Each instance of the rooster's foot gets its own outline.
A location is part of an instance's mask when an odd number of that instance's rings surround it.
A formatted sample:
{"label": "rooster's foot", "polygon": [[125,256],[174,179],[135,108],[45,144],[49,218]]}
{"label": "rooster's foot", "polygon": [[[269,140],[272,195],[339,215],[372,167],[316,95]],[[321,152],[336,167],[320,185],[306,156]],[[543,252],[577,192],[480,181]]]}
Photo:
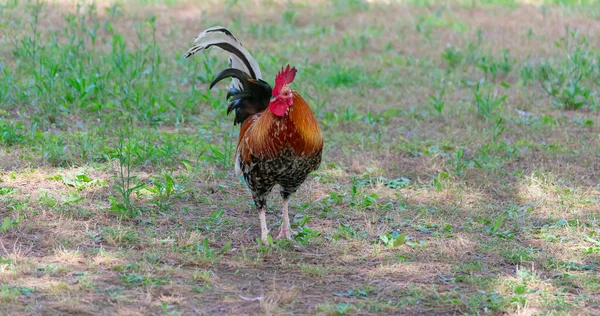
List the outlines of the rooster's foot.
{"label": "rooster's foot", "polygon": [[292,240],[292,236],[296,236],[298,233],[291,229],[283,229],[283,227],[280,231],[279,235],[276,238],[277,240],[285,237],[288,240]]}

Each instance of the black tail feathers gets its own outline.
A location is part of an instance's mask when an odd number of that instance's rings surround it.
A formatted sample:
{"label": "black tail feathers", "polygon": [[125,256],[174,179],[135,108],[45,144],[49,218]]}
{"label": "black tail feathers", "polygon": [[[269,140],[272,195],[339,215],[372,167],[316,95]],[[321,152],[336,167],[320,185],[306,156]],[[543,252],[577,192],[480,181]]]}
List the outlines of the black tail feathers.
{"label": "black tail feathers", "polygon": [[210,89],[217,83],[222,80],[230,77],[238,79],[243,89],[233,87],[228,91],[227,96],[229,102],[227,110],[227,114],[235,111],[234,125],[243,123],[247,118],[266,109],[270,101],[272,89],[268,83],[260,79],[254,79],[248,74],[238,69],[232,68],[227,68],[217,75],[215,79],[210,83]]}

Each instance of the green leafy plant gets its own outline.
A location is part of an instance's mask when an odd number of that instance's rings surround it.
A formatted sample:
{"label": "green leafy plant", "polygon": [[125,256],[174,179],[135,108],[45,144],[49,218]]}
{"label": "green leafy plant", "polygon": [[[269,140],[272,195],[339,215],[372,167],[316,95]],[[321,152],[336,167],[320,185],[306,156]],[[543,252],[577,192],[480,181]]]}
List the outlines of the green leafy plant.
{"label": "green leafy plant", "polygon": [[169,174],[164,174],[164,177],[155,177],[151,179],[151,185],[145,187],[145,189],[151,192],[154,196],[154,203],[158,208],[159,210],[164,211],[168,210],[172,199],[180,196],[186,192],[179,184],[177,184],[174,180]]}
{"label": "green leafy plant", "polygon": [[113,189],[118,193],[117,197],[111,196],[109,197],[110,205],[110,209],[120,216],[129,217],[133,217],[138,216],[140,212],[138,208],[132,201],[132,195],[144,187],[143,183],[139,182],[135,176],[131,174],[133,166],[132,159],[131,142],[124,135],[124,133],[121,133],[116,154],[118,164]]}
{"label": "green leafy plant", "polygon": [[62,183],[70,187],[75,188],[78,192],[86,188],[96,185],[102,185],[102,182],[99,180],[95,180],[95,181],[90,178],[84,173],[79,173],[74,176],[70,177],[69,176],[57,175],[47,178],[50,180],[57,180],[62,181]]}
{"label": "green leafy plant", "polygon": [[447,62],[450,69],[454,69],[462,63],[464,59],[464,56],[462,52],[454,46],[448,46],[450,47],[446,47],[441,56],[443,60]]}
{"label": "green leafy plant", "polygon": [[592,91],[584,85],[584,73],[573,74],[574,72],[565,73],[547,64],[540,67],[540,79],[543,90],[552,97],[552,102],[556,105],[565,109],[572,110],[576,110],[594,101]]}
{"label": "green leafy plant", "polygon": [[200,222],[204,224],[196,229],[202,230],[209,231],[217,229],[223,222],[223,218],[224,212],[223,210],[217,210],[213,212],[212,212],[208,218],[204,218],[200,219]]}
{"label": "green leafy plant", "polygon": [[297,234],[292,238],[301,244],[306,244],[313,238],[320,236],[320,233],[309,228],[308,225],[313,217],[309,216],[306,216],[302,214],[297,214],[294,218],[293,223],[291,223],[291,227],[296,229]]}
{"label": "green leafy plant", "polygon": [[477,62],[477,67],[481,69],[484,73],[486,77],[492,80],[496,80],[498,75],[505,76],[510,73],[513,67],[513,61],[510,55],[508,50],[503,50],[502,55],[502,59],[498,60],[491,56],[482,56]]}
{"label": "green leafy plant", "polygon": [[349,240],[354,238],[358,235],[357,234],[354,228],[353,228],[349,225],[342,223],[340,223],[334,232],[333,231],[332,237],[334,240],[338,240],[342,239]]}
{"label": "green leafy plant", "polygon": [[570,110],[575,110],[587,106],[591,106],[595,105],[595,95],[593,86],[598,84],[600,76],[598,64],[598,60],[589,46],[589,42],[587,37],[579,37],[579,30],[570,30],[567,25],[566,30],[567,35],[563,37],[555,43],[556,47],[562,50],[565,58],[557,63],[546,62],[540,66],[537,77],[543,90],[551,97],[554,104],[559,107]]}
{"label": "green leafy plant", "polygon": [[222,169],[226,169],[230,168],[232,164],[232,160],[235,144],[231,139],[231,137],[225,137],[223,144],[210,145],[208,146],[211,153],[210,155],[206,155],[204,156],[206,160],[217,165],[221,166]]}
{"label": "green leafy plant", "polygon": [[13,219],[8,216],[4,217],[4,221],[3,219],[1,226],[0,224],[0,232],[7,232],[15,228],[24,217],[22,215],[15,219]]}
{"label": "green leafy plant", "polygon": [[187,249],[192,250],[195,255],[199,256],[201,260],[206,261],[212,261],[218,259],[218,256],[224,254],[230,250],[231,246],[231,241],[226,242],[220,250],[216,250],[210,246],[210,242],[208,238],[204,238],[201,243],[194,243],[186,246]]}
{"label": "green leafy plant", "polygon": [[429,96],[429,103],[439,115],[441,115],[444,107],[445,103],[443,100],[444,95],[445,91],[445,88],[442,88],[440,92],[437,97],[432,95]]}
{"label": "green leafy plant", "polygon": [[476,90],[474,94],[474,100],[476,109],[478,114],[482,117],[486,119],[491,119],[496,115],[496,111],[501,109],[504,101],[506,100],[507,96],[499,96],[495,94],[492,94],[491,89],[488,88],[487,94],[484,94],[481,90],[480,84],[477,84]]}
{"label": "green leafy plant", "polygon": [[361,298],[368,297],[366,296],[370,293],[368,291],[360,289],[350,289],[343,292],[337,292],[331,293],[335,296],[342,297],[354,297]]}
{"label": "green leafy plant", "polygon": [[499,238],[506,239],[510,239],[514,238],[514,234],[512,231],[508,230],[501,231],[500,229],[502,226],[504,222],[504,217],[503,215],[499,215],[493,222],[489,220],[485,220],[490,225],[485,228],[485,231],[491,236],[495,236]]}
{"label": "green leafy plant", "polygon": [[0,142],[6,145],[10,146],[22,143],[26,141],[25,135],[24,137],[23,132],[24,125],[20,122],[11,122],[4,119],[0,117]]}
{"label": "green leafy plant", "polygon": [[432,179],[432,183],[435,188],[437,191],[441,191],[442,190],[444,186],[444,182],[449,178],[449,174],[446,172],[440,172]]}
{"label": "green leafy plant", "polygon": [[467,167],[470,166],[471,162],[470,160],[464,158],[464,152],[462,148],[458,148],[454,154],[449,159],[449,161],[452,166],[452,171],[453,171],[455,175],[460,176]]}
{"label": "green leafy plant", "polygon": [[387,247],[394,248],[405,244],[407,236],[405,232],[401,234],[396,231],[393,231],[395,232],[384,234],[386,235],[380,235],[378,241]]}

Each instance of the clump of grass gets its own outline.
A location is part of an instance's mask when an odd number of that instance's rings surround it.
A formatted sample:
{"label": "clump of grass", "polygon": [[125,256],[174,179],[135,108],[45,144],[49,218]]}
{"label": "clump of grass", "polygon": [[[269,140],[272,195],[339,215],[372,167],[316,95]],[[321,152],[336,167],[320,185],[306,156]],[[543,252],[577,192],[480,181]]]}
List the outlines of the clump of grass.
{"label": "clump of grass", "polygon": [[326,315],[346,315],[351,314],[357,311],[358,309],[354,304],[350,303],[337,303],[339,304],[331,303],[325,303],[317,305],[317,310]]}
{"label": "clump of grass", "polygon": [[479,64],[482,58],[483,53],[481,51],[481,47],[483,40],[482,36],[480,31],[478,29],[477,36],[477,41],[474,42],[472,41],[467,44],[465,48],[463,48],[452,45],[447,46],[441,54],[442,61],[445,61],[448,66],[447,72],[451,72],[457,69],[461,66],[465,65],[469,65],[471,66]]}
{"label": "clump of grass", "polygon": [[556,46],[561,49],[565,58],[556,63],[548,62],[543,63],[539,68],[538,79],[544,91],[551,97],[554,104],[559,107],[569,110],[576,110],[586,106],[591,107],[595,107],[595,95],[593,87],[600,76],[598,64],[598,57],[590,46],[587,37],[580,37],[577,30],[571,31],[567,26],[566,31],[567,35],[556,42]]}
{"label": "clump of grass", "polygon": [[327,69],[324,79],[324,83],[335,88],[344,86],[350,86],[358,82],[361,76],[358,68],[354,68],[345,66],[338,66],[331,68]]}
{"label": "clump of grass", "polygon": [[116,246],[127,245],[131,245],[139,242],[140,238],[136,231],[132,230],[131,228],[121,227],[116,227],[108,226],[104,228],[103,239],[110,245]]}
{"label": "clump of grass", "polygon": [[307,275],[321,278],[325,276],[330,270],[328,267],[322,265],[302,264],[298,264],[299,267],[302,272]]}
{"label": "clump of grass", "polygon": [[497,115],[497,111],[501,110],[504,102],[508,96],[504,95],[499,97],[496,93],[491,93],[491,88],[488,88],[487,93],[483,92],[479,83],[477,86],[474,95],[474,99],[475,107],[479,116],[484,118],[487,120],[491,119]]}
{"label": "clump of grass", "polygon": [[433,108],[439,115],[442,115],[442,113],[445,103],[443,100],[444,95],[445,91],[445,88],[442,88],[437,96],[431,95],[430,95],[429,99],[429,103]]}
{"label": "clump of grass", "polygon": [[338,14],[345,13],[349,13],[356,12],[365,11],[369,9],[369,4],[367,1],[363,0],[350,0],[346,1],[340,0],[335,0],[332,2],[336,12],[340,13]]}
{"label": "clump of grass", "polygon": [[132,195],[144,187],[144,184],[137,180],[136,176],[132,174],[134,163],[133,159],[134,155],[132,151],[132,143],[126,135],[127,134],[131,133],[131,129],[127,130],[123,130],[119,139],[119,143],[116,154],[116,159],[117,167],[116,174],[114,178],[115,183],[112,188],[118,193],[118,197],[111,196],[109,199],[111,205],[110,209],[119,216],[130,217],[134,217],[140,215],[140,209],[132,202]]}
{"label": "clump of grass", "polygon": [[502,249],[501,254],[505,262],[512,264],[518,264],[522,265],[523,263],[530,262],[534,261],[537,257],[537,253],[534,249],[530,248],[526,248]]}
{"label": "clump of grass", "polygon": [[23,134],[24,124],[20,122],[10,122],[3,118],[0,118],[0,140],[5,146],[10,146],[22,143],[26,141],[25,135]]}
{"label": "clump of grass", "polygon": [[19,287],[11,286],[7,284],[2,284],[0,287],[0,302],[6,304],[11,303],[15,303],[21,295],[30,295],[35,292],[33,289],[25,287]]}

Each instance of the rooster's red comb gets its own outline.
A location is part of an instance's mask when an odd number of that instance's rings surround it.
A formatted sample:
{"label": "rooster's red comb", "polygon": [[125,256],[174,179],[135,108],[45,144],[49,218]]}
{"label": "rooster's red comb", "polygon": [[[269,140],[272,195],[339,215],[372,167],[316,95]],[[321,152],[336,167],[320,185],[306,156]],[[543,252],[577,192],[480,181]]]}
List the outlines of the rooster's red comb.
{"label": "rooster's red comb", "polygon": [[281,91],[282,88],[287,85],[293,82],[294,79],[297,72],[297,69],[294,67],[290,68],[290,66],[288,63],[287,67],[281,69],[278,73],[275,78],[275,84],[272,93],[273,96],[277,96]]}

